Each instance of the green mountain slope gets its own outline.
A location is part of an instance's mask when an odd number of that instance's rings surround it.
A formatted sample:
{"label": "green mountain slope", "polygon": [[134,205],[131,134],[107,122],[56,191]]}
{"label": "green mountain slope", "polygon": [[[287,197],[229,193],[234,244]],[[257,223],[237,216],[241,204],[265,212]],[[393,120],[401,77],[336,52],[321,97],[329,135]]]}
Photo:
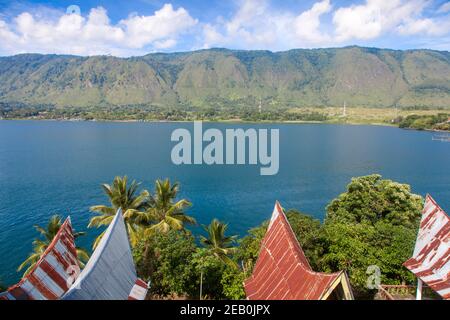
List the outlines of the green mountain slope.
{"label": "green mountain slope", "polygon": [[426,50],[400,51],[355,47],[336,49],[293,50],[276,53],[265,51],[235,51],[223,49],[213,49],[185,53],[155,54],[124,59],[106,56],[90,57],[27,54],[0,58],[0,103],[21,103],[29,105],[43,104],[61,107],[147,105],[177,107],[228,107],[242,105],[256,106],[261,98],[265,106],[281,107],[324,106],[341,106],[345,102],[350,106],[377,107],[389,107],[395,105],[402,107],[450,107],[450,53]]}

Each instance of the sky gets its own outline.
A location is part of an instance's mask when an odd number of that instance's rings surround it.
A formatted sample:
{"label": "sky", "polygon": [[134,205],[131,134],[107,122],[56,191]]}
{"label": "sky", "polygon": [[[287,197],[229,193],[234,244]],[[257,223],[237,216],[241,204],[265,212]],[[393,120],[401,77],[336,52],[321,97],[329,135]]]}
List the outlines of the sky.
{"label": "sky", "polygon": [[130,0],[126,1],[116,0],[47,1],[43,0],[13,1],[0,0],[0,56],[24,53],[42,53],[71,54],[87,56],[94,55],[111,55],[125,57],[142,55],[153,52],[169,52],[188,51],[219,47],[233,49],[282,51],[297,48],[342,47],[352,45],[397,49],[430,49],[450,51],[450,1],[442,0],[238,0]]}

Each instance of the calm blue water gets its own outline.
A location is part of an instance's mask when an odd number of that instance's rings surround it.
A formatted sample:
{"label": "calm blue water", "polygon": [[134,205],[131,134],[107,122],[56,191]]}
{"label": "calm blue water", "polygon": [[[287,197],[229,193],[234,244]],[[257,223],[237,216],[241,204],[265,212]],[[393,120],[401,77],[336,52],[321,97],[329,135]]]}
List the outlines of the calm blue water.
{"label": "calm blue water", "polygon": [[[4,283],[13,284],[20,276],[14,271],[30,252],[32,240],[36,235],[33,224],[44,224],[54,212],[65,216],[70,213],[76,229],[84,231],[91,215],[89,206],[108,202],[100,187],[100,183],[110,183],[115,175],[126,175],[139,181],[147,188],[153,188],[154,179],[168,177],[181,183],[181,196],[190,199],[194,205],[189,212],[202,224],[207,224],[213,216],[230,223],[230,231],[242,235],[250,228],[269,218],[275,201],[279,199],[285,208],[296,208],[322,219],[328,202],[344,191],[351,177],[379,172],[386,178],[410,184],[414,192],[421,194],[431,193],[445,210],[450,211],[450,143],[432,141],[432,134],[427,132],[410,131],[386,127],[364,126],[275,124],[271,125],[217,124],[204,124],[205,128],[213,126],[220,129],[241,127],[280,128],[280,170],[277,176],[259,176],[259,166],[224,166],[214,167],[173,165],[170,158],[171,147],[170,136],[175,128],[184,127],[191,128],[193,124],[165,123],[121,123],[0,121],[0,277]],[[98,231],[90,229],[89,236],[81,240],[81,245],[89,247]]]}

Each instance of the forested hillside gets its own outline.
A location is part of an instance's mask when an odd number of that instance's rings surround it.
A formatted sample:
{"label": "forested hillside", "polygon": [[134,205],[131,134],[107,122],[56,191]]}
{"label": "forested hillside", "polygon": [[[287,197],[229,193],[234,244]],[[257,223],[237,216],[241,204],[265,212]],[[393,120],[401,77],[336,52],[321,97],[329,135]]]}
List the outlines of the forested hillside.
{"label": "forested hillside", "polygon": [[450,53],[426,50],[400,51],[355,47],[336,49],[303,49],[274,53],[267,51],[235,51],[224,49],[214,49],[183,53],[151,54],[142,57],[122,58],[107,56],[87,57],[27,54],[0,58],[0,102],[6,104],[47,105],[59,107],[112,106],[146,106],[191,108],[202,107],[222,108],[248,106],[257,108],[261,99],[264,107],[296,107],[341,106],[346,102],[348,106],[369,107],[439,107],[450,108]]}

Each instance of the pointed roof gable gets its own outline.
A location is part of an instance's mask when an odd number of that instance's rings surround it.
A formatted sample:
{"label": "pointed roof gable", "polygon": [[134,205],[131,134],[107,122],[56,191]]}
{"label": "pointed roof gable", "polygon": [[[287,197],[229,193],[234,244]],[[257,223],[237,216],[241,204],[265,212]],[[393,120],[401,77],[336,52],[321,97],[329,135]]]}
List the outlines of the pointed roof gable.
{"label": "pointed roof gable", "polygon": [[450,299],[450,217],[438,205],[434,199],[429,195],[427,195],[423,211],[420,225],[413,255],[404,265],[419,278],[445,299]]}
{"label": "pointed roof gable", "polygon": [[262,242],[259,256],[252,275],[244,284],[247,298],[251,300],[318,300],[329,294],[331,290],[335,287],[337,282],[347,278],[343,272],[332,273],[330,274],[314,272],[311,268],[307,259],[279,203],[277,202],[274,209],[267,232]]}
{"label": "pointed roof gable", "polygon": [[72,279],[76,276],[79,268],[70,217],[68,217],[62,225],[54,238],[40,259],[29,273],[17,284],[11,287],[5,292],[0,294],[0,300],[53,300],[61,298],[73,281]]}
{"label": "pointed roof gable", "polygon": [[63,296],[63,300],[127,300],[138,279],[137,277],[127,233],[121,209],[119,209],[115,216],[88,262],[78,278],[73,284],[67,293]]}

